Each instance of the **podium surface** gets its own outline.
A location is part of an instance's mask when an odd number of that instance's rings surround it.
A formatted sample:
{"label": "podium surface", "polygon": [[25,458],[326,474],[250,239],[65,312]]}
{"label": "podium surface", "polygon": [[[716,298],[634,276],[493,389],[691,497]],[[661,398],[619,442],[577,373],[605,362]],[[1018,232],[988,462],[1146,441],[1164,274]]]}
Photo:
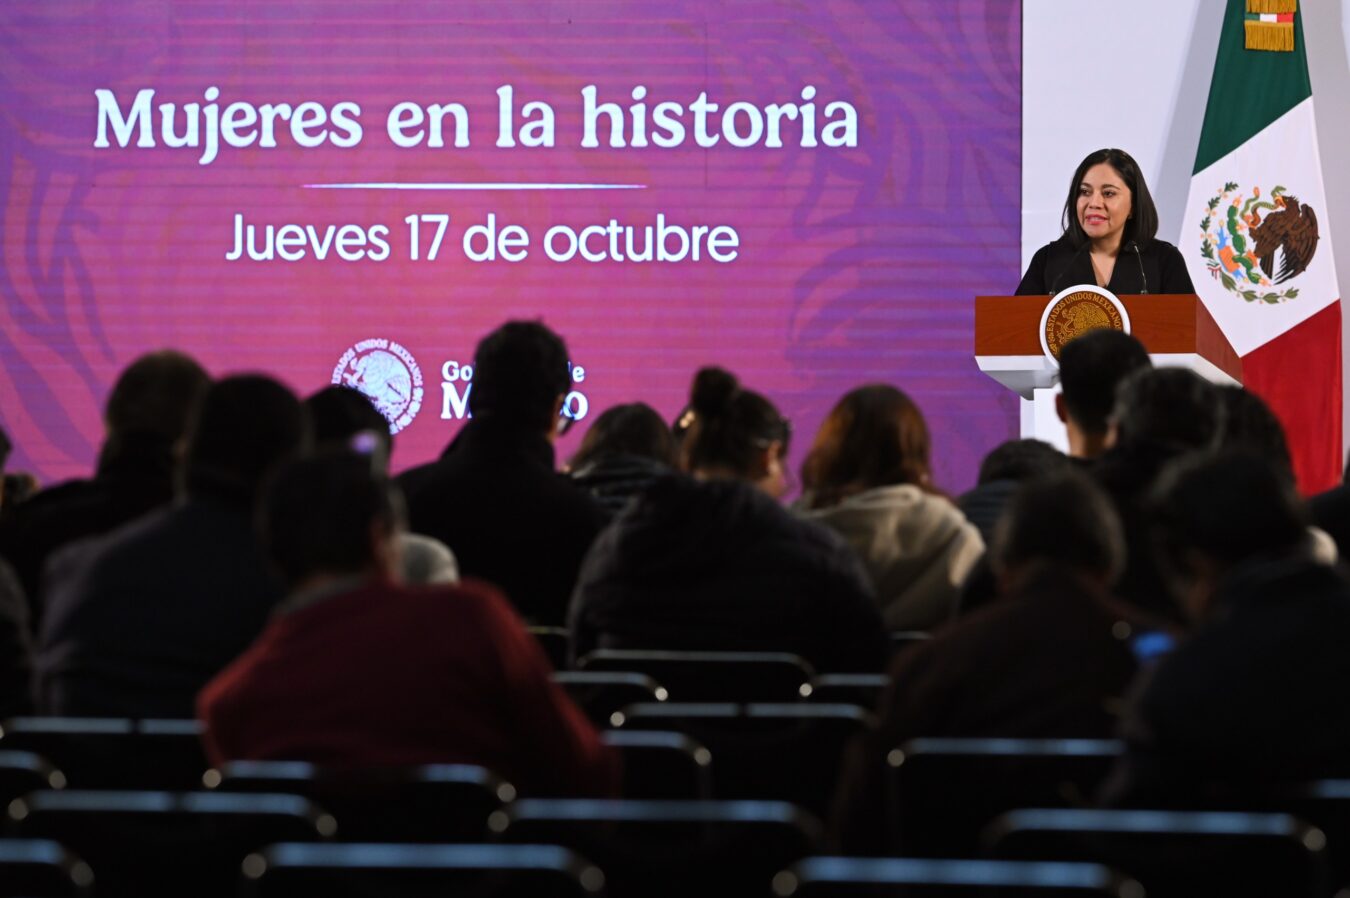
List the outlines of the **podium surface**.
{"label": "podium surface", "polygon": [[[1042,315],[1053,298],[1047,295],[1021,296],[980,296],[975,299],[974,355],[980,369],[1022,397],[1021,436],[1043,440],[1066,449],[1064,429],[1055,412],[1054,397],[1058,390],[1059,371],[1056,362],[1047,356],[1041,340]],[[1157,367],[1187,367],[1214,383],[1242,384],[1241,360],[1199,298],[1192,294],[1145,294],[1117,296],[1129,315],[1130,331],[1144,346]]]}

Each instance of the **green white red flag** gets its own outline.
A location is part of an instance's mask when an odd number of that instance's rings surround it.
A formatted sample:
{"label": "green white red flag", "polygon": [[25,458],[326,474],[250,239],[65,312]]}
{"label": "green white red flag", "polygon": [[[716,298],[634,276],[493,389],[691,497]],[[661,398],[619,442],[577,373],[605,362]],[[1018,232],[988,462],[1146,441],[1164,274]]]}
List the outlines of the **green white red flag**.
{"label": "green white red flag", "polygon": [[1266,400],[1284,424],[1301,490],[1310,493],[1340,483],[1342,467],[1341,312],[1316,132],[1312,92],[1296,0],[1229,0],[1191,183],[1185,223],[1178,243],[1203,302],[1241,358],[1244,384]]}

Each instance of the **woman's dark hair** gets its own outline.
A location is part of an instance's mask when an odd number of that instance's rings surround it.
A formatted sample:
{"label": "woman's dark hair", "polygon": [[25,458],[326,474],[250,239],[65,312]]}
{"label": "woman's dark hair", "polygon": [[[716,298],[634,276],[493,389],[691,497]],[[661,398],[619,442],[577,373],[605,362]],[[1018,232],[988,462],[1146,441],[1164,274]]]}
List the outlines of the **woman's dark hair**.
{"label": "woman's dark hair", "polygon": [[791,428],[772,403],[758,393],[741,388],[735,376],[720,367],[706,367],[697,372],[692,385],[688,410],[679,418],[683,429],[680,447],[681,465],[686,472],[707,468],[725,468],[744,477],[757,476],[759,454],[773,442],[781,442],[786,453]]}
{"label": "woman's dark hair", "polygon": [[268,483],[257,514],[257,528],[262,546],[288,588],[293,588],[313,574],[357,573],[366,569],[375,560],[372,527],[389,536],[404,529],[406,517],[401,493],[382,472],[374,470],[368,458],[345,450],[333,449],[282,465]]}
{"label": "woman's dark hair", "polygon": [[569,464],[570,470],[575,471],[598,460],[625,455],[651,459],[673,469],[678,462],[675,438],[658,413],[646,403],[636,402],[610,407],[591,424]]}
{"label": "woman's dark hair", "polygon": [[823,422],[802,468],[803,485],[809,494],[812,508],[832,505],[853,494],[878,486],[897,484],[913,484],[930,492],[930,437],[922,413],[906,394],[888,385],[873,384],[856,388],[841,399]]}
{"label": "woman's dark hair", "polygon": [[1077,248],[1089,241],[1078,220],[1077,205],[1080,186],[1089,169],[1103,163],[1110,165],[1120,176],[1131,195],[1132,211],[1122,235],[1122,247],[1132,241],[1148,241],[1156,235],[1158,227],[1158,214],[1139,166],[1129,154],[1119,149],[1109,148],[1092,152],[1080,164],[1073,175],[1062,217],[1062,227],[1072,246]]}

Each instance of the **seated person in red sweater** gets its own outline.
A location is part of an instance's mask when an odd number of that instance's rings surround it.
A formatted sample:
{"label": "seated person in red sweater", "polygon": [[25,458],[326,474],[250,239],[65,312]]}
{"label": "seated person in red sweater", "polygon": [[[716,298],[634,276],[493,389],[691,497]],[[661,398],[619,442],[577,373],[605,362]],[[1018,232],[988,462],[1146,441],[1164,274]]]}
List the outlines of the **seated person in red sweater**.
{"label": "seated person in red sweater", "polygon": [[564,692],[551,682],[549,662],[502,595],[485,583],[413,588],[396,583],[398,534],[403,530],[402,498],[360,455],[340,453],[295,462],[280,471],[259,510],[263,548],[286,582],[288,595],[256,642],[203,689],[196,702],[207,752],[213,764],[233,759],[295,759],[333,766],[374,766],[450,762],[481,764],[508,778],[525,794],[614,794],[618,783],[618,758]]}

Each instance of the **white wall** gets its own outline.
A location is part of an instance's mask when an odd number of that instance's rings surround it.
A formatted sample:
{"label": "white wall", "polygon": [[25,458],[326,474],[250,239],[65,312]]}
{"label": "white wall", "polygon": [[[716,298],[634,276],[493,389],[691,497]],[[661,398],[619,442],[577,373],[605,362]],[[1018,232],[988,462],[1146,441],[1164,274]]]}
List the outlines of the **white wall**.
{"label": "white wall", "polygon": [[[1160,213],[1160,238],[1178,243],[1186,216],[1185,205],[1225,8],[1225,0],[1138,0],[1126,6],[1105,0],[1023,0],[1023,107],[1022,254],[1024,268],[1037,248],[1060,234],[1060,215],[1074,168],[1089,151],[1108,146],[1125,148],[1140,163]],[[1324,232],[1331,235],[1342,292],[1350,285],[1350,163],[1350,0],[1305,0],[1301,2],[1327,196]],[[1346,347],[1350,348],[1350,307],[1343,313]],[[1350,448],[1350,392],[1347,388],[1345,420]],[[1342,375],[1350,383],[1350,356],[1347,352]]]}

